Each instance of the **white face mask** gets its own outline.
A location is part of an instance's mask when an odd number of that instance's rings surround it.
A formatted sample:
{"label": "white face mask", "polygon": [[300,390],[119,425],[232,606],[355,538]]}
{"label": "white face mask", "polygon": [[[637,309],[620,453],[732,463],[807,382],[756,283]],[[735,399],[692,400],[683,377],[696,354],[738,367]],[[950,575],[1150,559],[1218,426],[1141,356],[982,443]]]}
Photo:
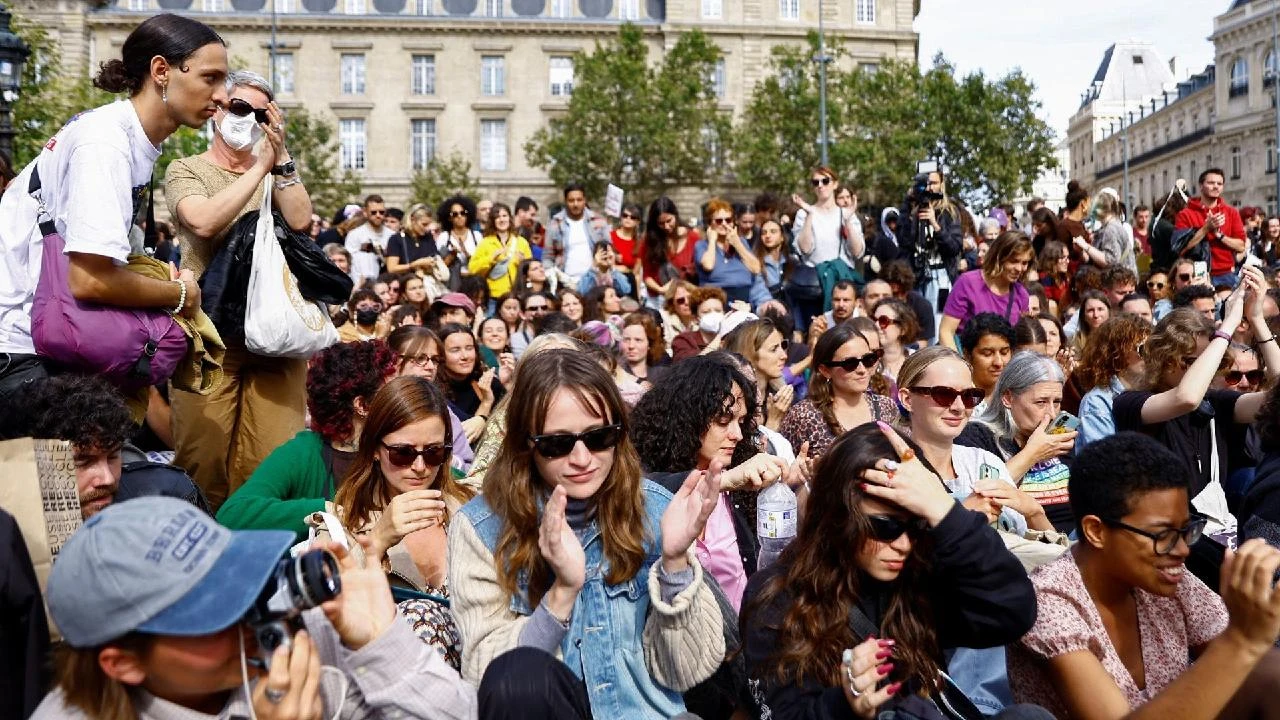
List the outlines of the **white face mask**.
{"label": "white face mask", "polygon": [[239,117],[227,112],[218,127],[219,132],[228,145],[235,150],[243,150],[253,146],[265,135],[262,127],[257,123],[253,114],[243,117]]}
{"label": "white face mask", "polygon": [[724,313],[720,312],[709,312],[699,318],[699,326],[702,331],[709,333],[718,333],[722,322],[724,318]]}

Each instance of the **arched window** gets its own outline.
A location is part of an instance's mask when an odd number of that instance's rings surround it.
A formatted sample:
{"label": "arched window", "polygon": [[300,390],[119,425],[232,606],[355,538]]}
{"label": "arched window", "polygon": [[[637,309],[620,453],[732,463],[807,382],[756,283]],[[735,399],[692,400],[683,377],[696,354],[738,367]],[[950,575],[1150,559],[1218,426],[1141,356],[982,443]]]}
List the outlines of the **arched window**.
{"label": "arched window", "polygon": [[1248,94],[1248,65],[1247,60],[1243,57],[1238,57],[1232,65],[1231,70],[1229,90],[1229,97],[1235,97]]}
{"label": "arched window", "polygon": [[1276,63],[1276,58],[1274,50],[1268,50],[1264,60],[1263,74],[1264,82],[1264,87],[1270,87],[1275,83],[1277,70]]}

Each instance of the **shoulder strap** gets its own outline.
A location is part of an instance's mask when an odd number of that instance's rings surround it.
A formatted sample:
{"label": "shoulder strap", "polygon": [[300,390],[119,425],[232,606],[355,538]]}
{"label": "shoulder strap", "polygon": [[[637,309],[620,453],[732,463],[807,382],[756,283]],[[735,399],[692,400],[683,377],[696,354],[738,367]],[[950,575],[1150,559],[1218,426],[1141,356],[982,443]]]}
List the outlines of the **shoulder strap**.
{"label": "shoulder strap", "polygon": [[57,230],[52,217],[48,213],[46,206],[41,196],[42,184],[38,170],[38,158],[32,163],[28,189],[30,196],[37,201],[38,205],[37,219],[41,233],[45,237],[56,234]]}
{"label": "shoulder strap", "polygon": [[856,637],[861,641],[877,633],[879,629],[862,611],[856,604],[850,605],[849,616],[849,621]]}
{"label": "shoulder strap", "polygon": [[1010,285],[1009,298],[1008,296],[1007,306],[1004,315],[1005,319],[1012,324],[1011,314],[1015,296],[1016,296],[1016,289],[1018,284]]}

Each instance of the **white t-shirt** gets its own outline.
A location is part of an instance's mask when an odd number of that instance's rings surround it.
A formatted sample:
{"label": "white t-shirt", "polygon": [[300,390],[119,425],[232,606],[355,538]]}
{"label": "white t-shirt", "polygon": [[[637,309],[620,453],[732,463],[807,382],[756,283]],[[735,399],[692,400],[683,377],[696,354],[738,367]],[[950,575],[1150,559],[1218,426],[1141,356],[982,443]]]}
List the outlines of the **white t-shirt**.
{"label": "white t-shirt", "polygon": [[[838,206],[828,211],[815,212],[812,219],[814,243],[814,249],[807,259],[807,264],[815,266],[821,263],[841,257],[848,263],[848,249],[841,255],[840,238],[840,229],[842,217],[856,237],[863,237],[858,222],[852,220],[850,215]],[[797,239],[804,226],[809,213],[800,208],[797,212],[793,225]]]}
{"label": "white t-shirt", "polygon": [[[1003,460],[996,455],[984,449],[953,444],[952,455],[952,464],[957,477],[953,480],[943,480],[948,489],[955,498],[962,501],[971,494],[980,477],[980,466],[986,464],[995,467],[1001,480],[1011,485],[1016,486]],[[1027,532],[1027,523],[1025,518],[1020,512],[1005,506],[998,521],[1001,529],[1010,531],[1021,536]]]}
{"label": "white t-shirt", "polygon": [[148,140],[131,101],[121,100],[75,116],[47,143],[42,153],[13,180],[0,202],[0,352],[34,354],[30,330],[31,307],[40,272],[43,240],[37,223],[38,204],[28,193],[31,169],[38,164],[42,188],[41,197],[65,243],[65,251],[105,256],[123,266],[131,250],[130,229],[145,196],[160,149]]}
{"label": "white t-shirt", "polygon": [[385,224],[378,230],[374,230],[370,224],[366,223],[353,229],[347,234],[344,244],[347,250],[354,253],[360,250],[365,242],[372,242],[381,250],[385,252],[390,239],[396,234]]}
{"label": "white t-shirt", "polygon": [[575,221],[566,216],[567,232],[565,238],[565,259],[564,272],[571,277],[578,277],[585,274],[591,269],[593,259],[590,239],[587,230],[586,213],[580,219]]}

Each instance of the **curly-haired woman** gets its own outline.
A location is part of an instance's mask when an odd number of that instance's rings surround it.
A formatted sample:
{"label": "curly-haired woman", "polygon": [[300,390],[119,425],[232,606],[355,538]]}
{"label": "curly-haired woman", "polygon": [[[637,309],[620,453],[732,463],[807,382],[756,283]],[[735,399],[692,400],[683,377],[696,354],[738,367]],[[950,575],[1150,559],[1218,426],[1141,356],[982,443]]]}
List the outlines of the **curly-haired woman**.
{"label": "curly-haired woman", "polygon": [[437,208],[436,217],[443,231],[443,236],[436,236],[436,245],[450,272],[449,289],[457,291],[460,287],[462,276],[470,274],[469,262],[483,238],[480,232],[471,228],[477,217],[476,205],[473,200],[463,195],[456,195],[445,199]]}
{"label": "curly-haired woman", "polygon": [[823,456],[840,435],[850,429],[875,420],[896,424],[900,422],[899,411],[893,399],[869,392],[869,383],[880,361],[880,355],[872,350],[868,339],[848,323],[842,323],[824,332],[815,346],[813,356],[814,372],[810,380],[808,396],[791,407],[784,418],[779,431],[796,449],[808,441],[810,455],[815,458]]}
{"label": "curly-haired woman", "polygon": [[1094,331],[1072,376],[1073,382],[1086,391],[1080,403],[1079,412],[1081,427],[1075,450],[1077,454],[1087,445],[1116,433],[1112,411],[1114,399],[1120,392],[1140,386],[1144,372],[1144,364],[1141,349],[1152,333],[1151,323],[1134,315],[1121,313],[1105,322]]}
{"label": "curly-haired woman", "polygon": [[660,329],[650,313],[642,311],[628,314],[623,320],[621,332],[621,347],[624,360],[623,369],[641,383],[653,383],[659,381],[668,368],[666,352],[667,346]]}
{"label": "curly-haired woman", "polygon": [[553,349],[528,359],[521,369],[508,408],[506,438],[491,471],[502,481],[491,483],[455,516],[449,531],[449,579],[454,614],[463,638],[463,678],[476,683],[498,656],[521,647],[559,655],[568,671],[564,690],[596,713],[616,717],[671,717],[685,710],[680,693],[709,677],[725,660],[722,616],[711,587],[703,581],[703,567],[690,550],[715,506],[719,472],[693,473],[675,495],[642,477],[639,459],[628,438],[629,418],[613,379],[584,353]]}
{"label": "curly-haired woman", "polygon": [[335,344],[311,359],[307,377],[308,408],[311,419],[311,429],[302,431],[272,452],[258,467],[242,487],[231,495],[218,511],[218,521],[232,529],[284,529],[296,532],[300,541],[307,536],[306,516],[326,509],[326,502],[334,497],[337,485],[351,463],[374,395],[397,371],[396,354],[384,341]]}
{"label": "curly-haired woman", "polygon": [[[362,541],[366,562],[379,563],[393,578],[393,583],[408,584],[412,590],[448,599],[446,549],[448,523],[461,506],[474,496],[474,491],[454,480],[449,467],[452,441],[446,401],[434,384],[422,377],[404,376],[391,381],[375,394],[354,458],[333,500],[345,530]],[[437,648],[452,666],[460,667],[460,640],[447,608],[437,602],[410,602],[411,616],[420,638]]]}
{"label": "curly-haired woman", "polygon": [[[801,519],[797,535],[777,563],[751,578],[743,617],[744,651],[757,709],[779,719],[855,717],[871,719],[892,708],[916,713],[910,717],[945,717],[938,707],[945,685],[943,651],[957,647],[993,648],[1018,639],[1035,622],[1035,594],[1026,574],[982,515],[966,511],[949,495],[920,448],[881,423],[856,426],[835,443],[815,468],[807,512]],[[1048,718],[1032,708],[1014,707],[997,718]]]}
{"label": "curly-haired woman", "polygon": [[689,305],[693,312],[693,325],[687,330],[676,335],[671,344],[673,360],[677,362],[707,352],[712,342],[719,337],[720,324],[725,314],[727,299],[723,290],[715,287],[696,287],[690,294]]}

